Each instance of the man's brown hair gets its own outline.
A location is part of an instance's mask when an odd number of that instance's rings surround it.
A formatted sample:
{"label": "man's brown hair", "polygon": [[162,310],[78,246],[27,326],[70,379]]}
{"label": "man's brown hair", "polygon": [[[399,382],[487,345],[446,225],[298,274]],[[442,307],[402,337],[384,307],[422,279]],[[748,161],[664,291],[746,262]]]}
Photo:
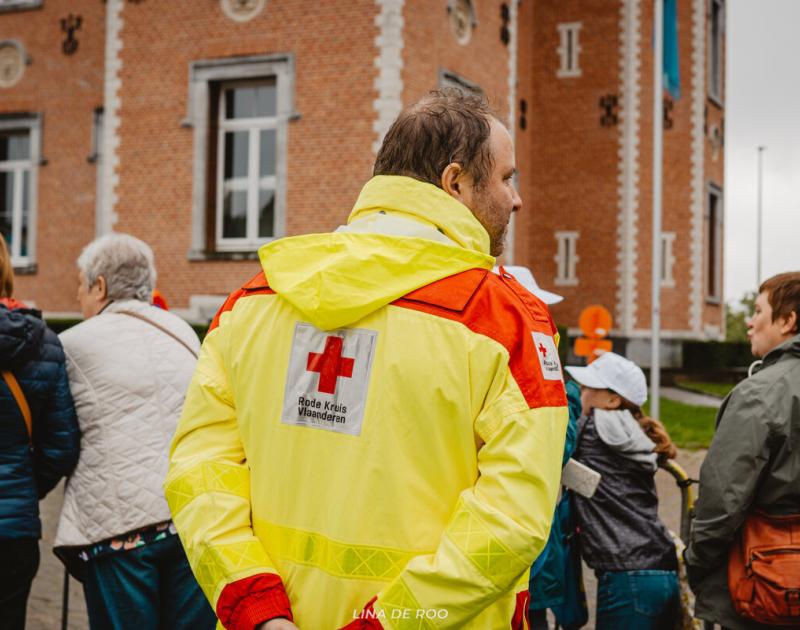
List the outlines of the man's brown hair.
{"label": "man's brown hair", "polygon": [[[772,319],[773,323],[778,317],[790,318],[792,312],[796,313],[798,322],[800,322],[800,272],[786,272],[771,277],[763,282],[759,288],[759,293],[767,292],[768,301],[772,309]],[[795,333],[799,329],[795,326]]]}
{"label": "man's brown hair", "polygon": [[0,234],[0,298],[11,298],[13,294],[14,280],[13,268],[4,235]]}
{"label": "man's brown hair", "polygon": [[483,96],[467,94],[456,88],[447,88],[431,92],[416,103],[404,109],[387,132],[377,156],[374,167],[373,175],[395,175],[408,176],[441,187],[441,174],[450,163],[456,162],[471,176],[476,187],[489,178],[493,162],[489,144],[490,120],[495,117]]}

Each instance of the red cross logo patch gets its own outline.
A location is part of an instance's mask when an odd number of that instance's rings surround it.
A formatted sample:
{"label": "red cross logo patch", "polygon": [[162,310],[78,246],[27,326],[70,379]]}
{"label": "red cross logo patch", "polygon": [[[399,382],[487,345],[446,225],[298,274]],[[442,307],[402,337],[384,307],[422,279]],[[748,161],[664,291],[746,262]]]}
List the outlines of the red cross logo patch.
{"label": "red cross logo patch", "polygon": [[282,422],[286,424],[317,428],[353,435],[360,435],[377,335],[377,331],[362,329],[342,329],[331,331],[322,331],[308,323],[298,322],[295,329],[285,388]]}
{"label": "red cross logo patch", "polygon": [[553,337],[547,334],[538,332],[532,332],[533,343],[538,357],[542,375],[545,380],[562,380],[561,365]]}

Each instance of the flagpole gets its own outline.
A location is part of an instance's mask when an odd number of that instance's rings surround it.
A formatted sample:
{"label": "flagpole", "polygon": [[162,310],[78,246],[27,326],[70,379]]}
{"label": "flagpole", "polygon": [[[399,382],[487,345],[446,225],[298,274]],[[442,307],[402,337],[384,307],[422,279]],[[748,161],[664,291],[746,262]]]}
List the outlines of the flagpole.
{"label": "flagpole", "polygon": [[652,238],[651,345],[651,364],[650,375],[651,385],[650,416],[657,418],[660,414],[660,308],[662,205],[663,151],[663,0],[654,0],[654,42],[653,79],[653,139]]}

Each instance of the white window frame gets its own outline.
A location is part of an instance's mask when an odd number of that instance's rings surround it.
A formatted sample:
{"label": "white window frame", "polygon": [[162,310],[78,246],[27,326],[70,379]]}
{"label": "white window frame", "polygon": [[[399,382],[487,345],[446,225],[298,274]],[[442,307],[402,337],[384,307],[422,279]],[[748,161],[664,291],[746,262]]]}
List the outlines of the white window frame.
{"label": "white window frame", "polygon": [[[719,105],[723,105],[724,63],[725,15],[725,5],[723,0],[709,0],[709,18],[708,29],[709,45],[708,68],[708,96]],[[716,30],[714,19],[715,14],[717,18]]]}
{"label": "white window frame", "polygon": [[[258,237],[259,190],[263,188],[272,189],[276,198],[278,191],[278,173],[281,169],[278,164],[278,155],[276,154],[276,175],[259,176],[260,142],[260,131],[265,130],[275,130],[277,135],[279,131],[279,123],[277,115],[272,117],[237,119],[226,119],[225,102],[225,90],[258,85],[250,81],[235,81],[222,84],[219,91],[217,155],[217,178],[215,220],[216,251],[243,251],[256,248],[276,237]],[[242,238],[224,238],[222,234],[224,217],[224,200],[225,186],[224,169],[225,133],[238,131],[248,131],[248,173],[246,177],[229,180],[230,190],[247,191],[248,202],[246,224],[246,236]],[[276,99],[278,88],[276,79]],[[277,224],[277,216],[273,221]],[[276,153],[278,143],[276,139]]]}
{"label": "white window frame", "polygon": [[[0,131],[28,130],[30,154],[28,159],[0,162],[0,171],[14,173],[14,197],[12,203],[12,238],[10,250],[11,261],[14,268],[20,271],[35,265],[36,257],[37,196],[38,188],[38,167],[40,163],[41,121],[40,116],[27,114],[18,116],[3,116],[0,120]],[[28,187],[28,253],[23,257],[20,252],[20,242],[22,234],[22,178],[25,171],[29,172]]]}
{"label": "white window frame", "polygon": [[662,232],[661,239],[661,260],[660,283],[662,288],[675,288],[675,281],[673,272],[676,259],[674,253],[674,243],[676,239],[676,232]]}
{"label": "white window frame", "polygon": [[[715,304],[722,303],[722,251],[724,215],[724,200],[722,188],[713,183],[707,184],[705,217],[706,233],[704,264],[706,301]],[[709,268],[711,261],[709,247],[713,241],[714,264],[713,292],[710,287],[711,272]],[[711,211],[711,198],[716,198],[715,213],[713,217]]]}
{"label": "white window frame", "polygon": [[579,77],[583,74],[580,66],[580,53],[582,50],[580,43],[580,31],[582,27],[582,22],[557,23],[557,28],[559,35],[559,46],[557,50],[560,60],[560,66],[556,74],[557,77],[562,78]]}
{"label": "white window frame", "polygon": [[[188,256],[190,260],[206,260],[212,258],[255,258],[258,246],[286,235],[286,211],[288,122],[300,118],[294,109],[295,62],[293,53],[280,54],[195,61],[189,66],[189,107],[184,126],[192,127],[194,131],[192,202],[192,244]],[[234,245],[227,238],[220,243],[221,235],[216,206],[219,202],[219,193],[213,209],[208,208],[207,185],[208,160],[212,158],[210,154],[210,127],[209,114],[214,83],[223,86],[237,82],[275,77],[277,91],[276,134],[276,167],[274,237],[258,239],[243,239]],[[215,212],[213,223],[217,231],[210,240],[207,233],[208,212]],[[212,251],[207,250],[209,241],[218,244]],[[217,146],[217,171],[219,175],[219,150],[224,147]],[[222,189],[218,174],[217,191]]]}
{"label": "white window frame", "polygon": [[556,231],[555,236],[557,243],[557,253],[554,259],[556,263],[557,271],[554,284],[558,286],[578,286],[578,279],[576,271],[576,266],[580,259],[577,253],[577,241],[579,237],[579,231]]}

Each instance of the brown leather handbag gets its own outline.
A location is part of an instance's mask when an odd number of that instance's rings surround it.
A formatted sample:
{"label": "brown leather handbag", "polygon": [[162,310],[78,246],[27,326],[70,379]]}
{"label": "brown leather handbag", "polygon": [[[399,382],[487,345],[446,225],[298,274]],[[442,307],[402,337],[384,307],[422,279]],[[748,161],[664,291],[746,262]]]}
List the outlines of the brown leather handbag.
{"label": "brown leather handbag", "polygon": [[800,627],[800,515],[775,516],[756,511],[748,517],[736,542],[730,551],[728,567],[728,583],[733,605],[739,615],[758,622],[771,625]]}

